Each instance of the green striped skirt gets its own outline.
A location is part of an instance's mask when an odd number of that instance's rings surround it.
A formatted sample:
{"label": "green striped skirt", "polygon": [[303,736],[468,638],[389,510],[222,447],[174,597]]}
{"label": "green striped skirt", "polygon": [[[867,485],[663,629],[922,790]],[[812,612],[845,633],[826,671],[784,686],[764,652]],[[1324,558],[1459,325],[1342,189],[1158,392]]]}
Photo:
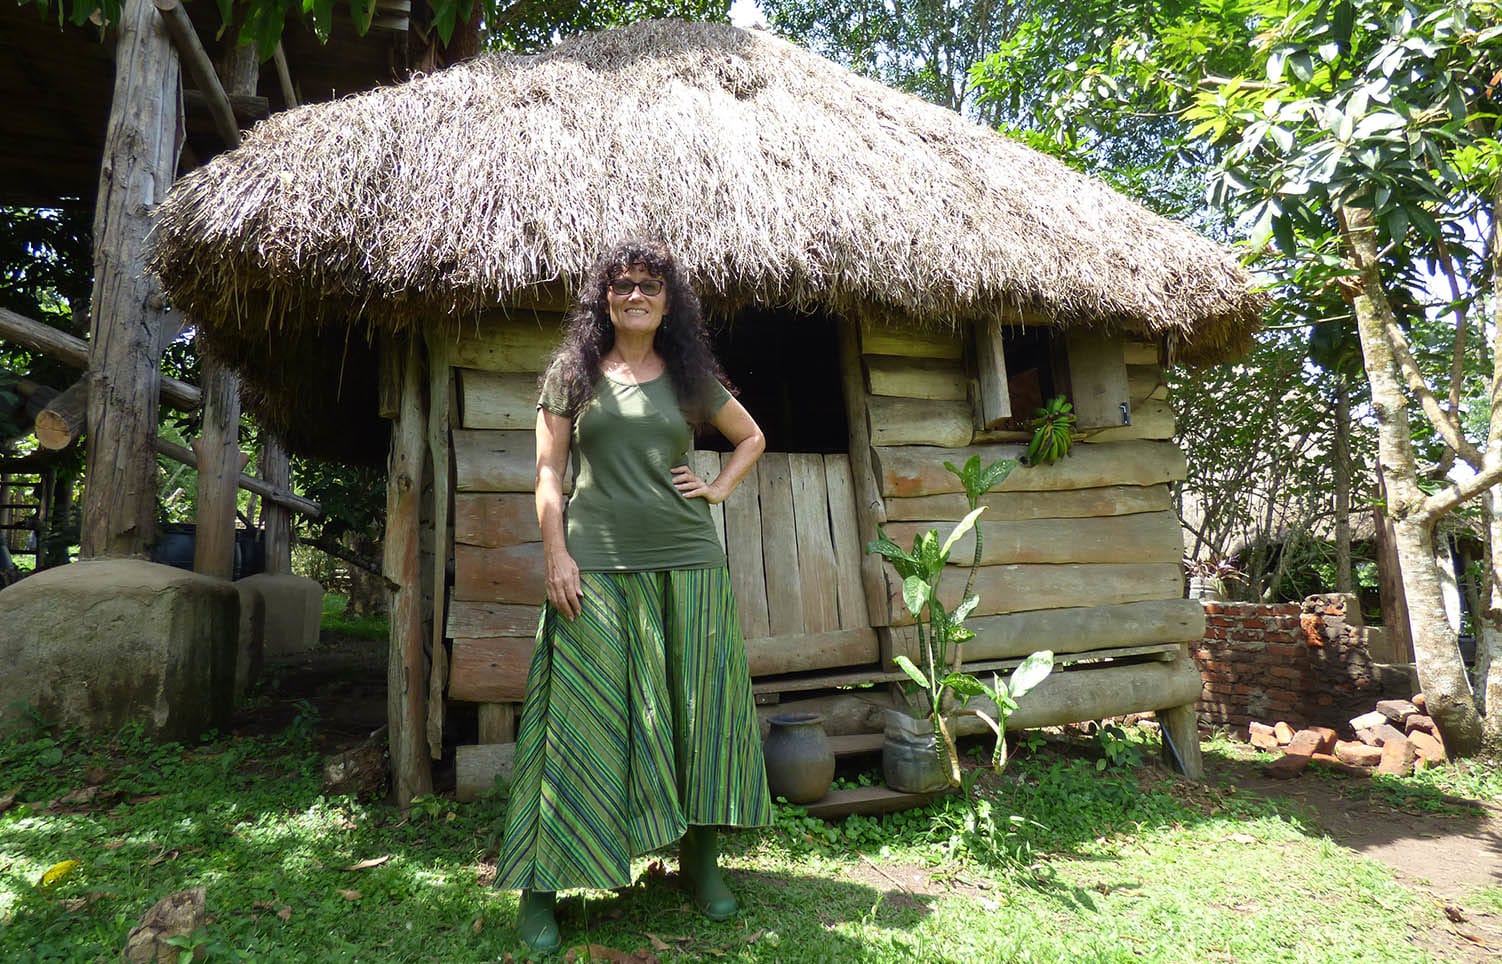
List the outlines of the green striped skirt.
{"label": "green striped skirt", "polygon": [[496,887],[547,891],[579,887],[612,888],[630,885],[632,858],[677,840],[689,825],[752,827],[770,823],[771,807],[744,646],[727,570],[723,568],[648,572],[583,572],[582,616],[570,623],[545,604],[540,620],[517,740],[504,844],[499,860]]}

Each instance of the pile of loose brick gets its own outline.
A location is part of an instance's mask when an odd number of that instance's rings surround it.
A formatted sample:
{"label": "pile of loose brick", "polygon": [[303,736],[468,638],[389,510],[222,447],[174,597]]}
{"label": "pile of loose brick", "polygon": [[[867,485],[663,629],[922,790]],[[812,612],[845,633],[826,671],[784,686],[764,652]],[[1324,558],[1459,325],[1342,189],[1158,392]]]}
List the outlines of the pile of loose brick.
{"label": "pile of loose brick", "polygon": [[1444,761],[1447,755],[1434,721],[1426,714],[1423,694],[1417,694],[1410,700],[1385,700],[1377,702],[1375,710],[1350,719],[1350,727],[1357,739],[1345,740],[1331,727],[1315,726],[1297,730],[1284,721],[1271,725],[1254,721],[1248,725],[1250,742],[1261,750],[1282,753],[1264,768],[1268,776],[1286,779],[1296,777],[1313,763],[1354,774],[1377,773],[1404,776]]}

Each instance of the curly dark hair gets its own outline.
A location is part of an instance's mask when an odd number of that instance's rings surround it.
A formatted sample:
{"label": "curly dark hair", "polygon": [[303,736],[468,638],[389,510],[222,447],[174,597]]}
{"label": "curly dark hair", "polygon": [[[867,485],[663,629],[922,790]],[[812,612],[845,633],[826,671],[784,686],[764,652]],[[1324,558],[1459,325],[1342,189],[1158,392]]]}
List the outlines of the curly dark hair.
{"label": "curly dark hair", "polygon": [[549,366],[565,391],[570,411],[577,412],[592,398],[601,373],[601,360],[614,345],[615,331],[610,319],[607,286],[634,265],[665,281],[667,300],[663,320],[654,337],[653,348],[665,361],[667,372],[680,406],[691,423],[700,426],[709,421],[716,382],[731,388],[713,351],[705,325],[700,302],[665,243],[644,237],[624,240],[598,258],[581,286],[578,302],[566,317],[564,338]]}

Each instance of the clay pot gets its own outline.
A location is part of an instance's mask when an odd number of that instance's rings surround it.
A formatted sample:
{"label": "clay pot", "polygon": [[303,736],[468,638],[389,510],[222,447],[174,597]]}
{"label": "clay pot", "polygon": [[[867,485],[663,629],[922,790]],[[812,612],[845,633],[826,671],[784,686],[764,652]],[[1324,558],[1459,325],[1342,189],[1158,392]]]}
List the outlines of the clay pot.
{"label": "clay pot", "polygon": [[770,717],[771,731],[763,747],[770,793],[775,798],[781,797],[794,804],[811,803],[823,798],[828,792],[834,777],[835,758],[832,746],[823,729],[823,716],[811,713],[789,713]]}
{"label": "clay pot", "polygon": [[897,709],[887,709],[882,756],[884,781],[891,789],[912,793],[932,793],[948,788],[949,780],[946,753],[929,717],[916,717]]}

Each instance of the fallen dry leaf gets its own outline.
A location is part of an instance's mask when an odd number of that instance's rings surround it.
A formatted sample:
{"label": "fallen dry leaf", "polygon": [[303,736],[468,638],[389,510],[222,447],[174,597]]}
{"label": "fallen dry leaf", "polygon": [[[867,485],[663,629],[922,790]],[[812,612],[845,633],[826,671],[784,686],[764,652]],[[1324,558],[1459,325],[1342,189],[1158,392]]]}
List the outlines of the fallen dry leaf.
{"label": "fallen dry leaf", "polygon": [[391,859],[391,855],[387,854],[380,857],[367,859],[343,868],[346,871],[356,871],[373,868],[381,865],[387,862]]}
{"label": "fallen dry leaf", "polygon": [[471,926],[472,933],[479,934],[483,928],[483,922],[482,918],[478,917],[474,919],[474,920]]}
{"label": "fallen dry leaf", "polygon": [[1251,835],[1242,833],[1234,833],[1229,835],[1227,839],[1233,842],[1245,844],[1253,844],[1258,842],[1257,838]]}
{"label": "fallen dry leaf", "polygon": [[276,916],[285,922],[290,920],[292,913],[291,906],[285,905],[280,909],[278,910]]}
{"label": "fallen dry leaf", "polygon": [[1454,923],[1463,923],[1467,922],[1467,918],[1460,908],[1452,905],[1445,905],[1442,909],[1447,918]]}
{"label": "fallen dry leaf", "polygon": [[347,901],[357,901],[363,898],[363,894],[357,890],[339,889],[337,892]]}
{"label": "fallen dry leaf", "polygon": [[107,850],[116,850],[124,846],[126,841],[122,839],[108,841],[101,845],[102,849]]}
{"label": "fallen dry leaf", "polygon": [[147,859],[146,864],[149,866],[155,866],[167,860],[175,860],[181,853],[178,849],[165,850],[165,849],[152,857]]}
{"label": "fallen dry leaf", "polygon": [[667,951],[671,949],[670,945],[655,935],[650,932],[646,934],[653,949],[659,952]]}
{"label": "fallen dry leaf", "polygon": [[18,791],[12,790],[0,795],[0,814],[9,809],[14,805]]}
{"label": "fallen dry leaf", "polygon": [[763,930],[757,930],[746,937],[744,942],[748,945],[754,944],[763,936],[764,932]]}

